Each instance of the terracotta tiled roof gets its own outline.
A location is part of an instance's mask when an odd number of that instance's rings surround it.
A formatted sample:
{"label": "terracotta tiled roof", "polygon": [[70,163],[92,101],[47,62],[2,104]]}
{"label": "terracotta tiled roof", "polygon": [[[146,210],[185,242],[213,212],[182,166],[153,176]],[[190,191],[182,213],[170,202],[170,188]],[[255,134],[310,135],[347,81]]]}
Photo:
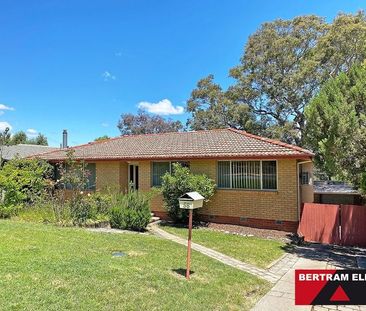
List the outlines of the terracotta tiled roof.
{"label": "terracotta tiled roof", "polygon": [[[215,130],[153,134],[122,136],[103,141],[95,142],[73,147],[76,159],[95,160],[108,160],[117,159],[124,160],[161,159],[182,159],[205,158],[250,158],[254,159],[265,158],[280,158],[284,157],[299,158],[308,158],[313,155],[310,151],[291,145],[253,135],[246,132],[233,129],[218,129]],[[52,161],[65,160],[66,150],[59,150],[38,155],[41,158]]]}

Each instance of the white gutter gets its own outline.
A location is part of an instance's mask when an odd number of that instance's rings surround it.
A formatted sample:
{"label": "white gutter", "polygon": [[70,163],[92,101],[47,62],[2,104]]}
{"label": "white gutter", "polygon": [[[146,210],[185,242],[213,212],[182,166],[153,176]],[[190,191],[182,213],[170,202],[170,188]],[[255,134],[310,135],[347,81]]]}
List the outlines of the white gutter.
{"label": "white gutter", "polygon": [[297,171],[296,169],[297,175],[297,203],[298,221],[300,221],[301,206],[300,195],[301,197],[300,188],[300,182],[299,173],[300,165],[308,163],[312,163],[314,161],[310,160],[306,160],[308,161],[297,162]]}

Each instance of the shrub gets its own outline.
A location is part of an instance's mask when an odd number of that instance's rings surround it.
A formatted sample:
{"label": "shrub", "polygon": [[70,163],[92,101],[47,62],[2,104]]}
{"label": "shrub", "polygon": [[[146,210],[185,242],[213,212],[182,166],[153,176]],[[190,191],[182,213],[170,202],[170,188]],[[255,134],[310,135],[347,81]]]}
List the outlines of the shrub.
{"label": "shrub", "polygon": [[86,198],[81,194],[77,194],[79,195],[73,197],[69,202],[70,206],[70,213],[74,224],[77,225],[82,225],[86,224],[88,220],[95,219],[96,219],[96,211],[94,207],[91,203],[91,201]]}
{"label": "shrub", "polygon": [[20,205],[15,205],[11,204],[9,205],[5,205],[1,204],[0,207],[0,218],[9,218],[15,215],[17,215],[18,211],[23,207]]}
{"label": "shrub", "polygon": [[112,228],[124,229],[131,230],[140,231],[144,230],[147,226],[151,218],[151,214],[149,201],[147,197],[137,191],[130,191],[130,192],[121,197],[117,205],[111,209],[110,214],[110,223]]}
{"label": "shrub", "polygon": [[96,215],[108,215],[112,205],[112,201],[113,199],[111,194],[104,194],[97,192],[93,192],[95,193],[89,194],[87,195],[87,199],[90,203],[95,211]]}
{"label": "shrub", "polygon": [[57,188],[65,190],[67,189],[74,190],[71,195],[76,197],[80,191],[86,189],[88,183],[88,179],[90,175],[90,171],[87,169],[87,165],[84,161],[80,161],[76,159],[74,154],[75,150],[72,149],[66,152],[66,160],[63,162],[57,164],[56,171],[59,178],[56,183]]}
{"label": "shrub", "polygon": [[26,159],[14,158],[5,164],[0,171],[0,189],[2,192],[2,205],[1,209],[2,211],[0,217],[7,217],[11,216],[18,211],[23,205],[34,201],[38,198],[45,195],[52,186],[50,179],[52,172],[52,166],[43,160],[35,159]]}
{"label": "shrub", "polygon": [[214,181],[203,174],[197,175],[190,172],[189,168],[183,167],[178,163],[174,163],[173,166],[172,173],[166,173],[162,178],[162,184],[161,191],[164,199],[165,205],[164,205],[168,212],[170,217],[176,222],[181,222],[186,220],[188,212],[179,208],[179,197],[188,192],[197,191],[205,198],[205,202],[208,202],[213,195],[216,187]]}

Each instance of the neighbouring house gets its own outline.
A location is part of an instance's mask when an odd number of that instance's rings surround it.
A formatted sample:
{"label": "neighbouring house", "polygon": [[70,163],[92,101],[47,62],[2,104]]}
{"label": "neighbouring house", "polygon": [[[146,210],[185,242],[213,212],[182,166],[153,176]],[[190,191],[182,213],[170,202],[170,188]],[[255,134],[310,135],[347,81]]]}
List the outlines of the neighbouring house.
{"label": "neighbouring house", "polygon": [[340,181],[314,181],[314,203],[333,204],[341,204],[362,205],[362,197],[360,192],[351,185],[347,183]]}
{"label": "neighbouring house", "polygon": [[12,159],[17,156],[21,158],[29,157],[34,155],[38,155],[47,152],[58,150],[58,148],[51,147],[42,145],[24,144],[17,144],[19,145],[15,145],[3,146],[1,148],[1,154],[3,161],[8,161]]}
{"label": "neighbouring house", "polygon": [[[217,185],[216,195],[199,212],[200,218],[208,221],[290,231],[296,231],[298,224],[301,204],[305,202],[313,202],[312,177],[312,153],[304,149],[277,141],[256,136],[243,131],[232,129],[218,129],[215,130],[122,136],[99,142],[95,142],[38,155],[53,164],[65,160],[67,150],[73,149],[75,157],[88,163],[88,168],[91,172],[89,184],[93,190],[102,190],[108,187],[117,187],[123,191],[127,191],[129,182],[136,189],[146,191],[161,185],[161,177],[171,170],[172,162],[179,162],[188,167],[194,173],[203,173],[214,179]],[[158,217],[166,217],[162,197],[158,196],[152,200],[151,209]]]}

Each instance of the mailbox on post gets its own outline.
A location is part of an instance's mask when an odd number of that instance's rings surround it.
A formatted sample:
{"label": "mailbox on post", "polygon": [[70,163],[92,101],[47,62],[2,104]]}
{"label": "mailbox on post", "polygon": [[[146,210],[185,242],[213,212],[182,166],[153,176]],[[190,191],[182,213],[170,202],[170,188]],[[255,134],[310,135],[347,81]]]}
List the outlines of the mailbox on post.
{"label": "mailbox on post", "polygon": [[179,205],[181,209],[184,209],[189,210],[189,223],[188,227],[189,231],[188,235],[187,254],[187,262],[186,277],[188,281],[190,278],[190,265],[191,249],[192,227],[193,209],[199,208],[203,206],[203,202],[205,198],[200,194],[197,192],[188,192],[180,197],[179,200]]}
{"label": "mailbox on post", "polygon": [[188,192],[180,197],[179,200],[179,204],[181,209],[186,209],[190,210],[202,207],[204,198],[202,195],[197,192]]}

